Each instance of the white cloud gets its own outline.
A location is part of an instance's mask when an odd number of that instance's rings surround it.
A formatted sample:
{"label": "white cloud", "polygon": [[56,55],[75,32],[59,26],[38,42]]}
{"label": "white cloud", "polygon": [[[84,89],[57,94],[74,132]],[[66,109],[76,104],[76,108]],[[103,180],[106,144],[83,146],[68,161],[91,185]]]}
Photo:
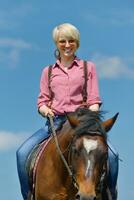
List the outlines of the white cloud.
{"label": "white cloud", "polygon": [[19,63],[21,59],[21,57],[23,53],[23,51],[43,51],[42,49],[35,44],[32,44],[22,39],[10,38],[0,38],[0,66],[4,66],[8,67],[14,70]]}
{"label": "white cloud", "polygon": [[94,55],[93,59],[95,63],[97,68],[98,74],[100,77],[101,78],[120,78],[118,77],[125,78],[134,78],[134,69],[128,67],[124,60],[117,56],[103,56],[99,54],[95,54],[97,55]]}
{"label": "white cloud", "polygon": [[21,57],[22,51],[27,50],[36,50],[40,49],[36,47],[36,46],[29,43],[21,39],[7,38],[0,38],[0,62],[2,67],[3,65],[7,67],[14,68],[12,69],[16,68],[16,67],[19,62]]}
{"label": "white cloud", "polygon": [[2,67],[4,66],[5,68],[5,66],[10,68],[12,69],[16,68],[17,65],[20,59],[20,51],[17,49],[9,49],[11,50],[6,51],[8,50],[4,51],[6,50],[1,51],[0,49],[0,66]]}
{"label": "white cloud", "polygon": [[5,151],[15,148],[19,147],[22,142],[31,134],[25,133],[16,133],[5,131],[0,131],[0,151]]}
{"label": "white cloud", "polygon": [[21,39],[17,39],[7,38],[0,38],[0,47],[9,47],[23,49],[28,49],[32,48],[32,45],[29,43]]}

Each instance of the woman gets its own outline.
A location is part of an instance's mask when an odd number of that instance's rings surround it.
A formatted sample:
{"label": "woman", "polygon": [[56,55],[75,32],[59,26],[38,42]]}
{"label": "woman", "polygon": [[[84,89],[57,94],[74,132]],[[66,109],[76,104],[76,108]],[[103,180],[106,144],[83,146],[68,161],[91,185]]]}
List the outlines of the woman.
{"label": "woman", "polygon": [[[71,112],[75,110],[82,105],[83,100],[83,96],[82,96],[84,84],[83,65],[83,60],[79,59],[75,54],[80,45],[79,32],[77,28],[70,24],[66,23],[58,26],[54,28],[53,33],[53,38],[57,48],[55,52],[56,58],[57,58],[56,63],[52,66],[52,70],[50,80],[48,76],[49,71],[49,67],[45,67],[42,73],[40,84],[40,93],[38,99],[38,111],[42,116],[47,117],[48,114],[54,117],[55,128],[57,128],[60,124],[65,122],[66,118],[63,112]],[[28,191],[29,189],[27,171],[26,173],[25,166],[26,160],[33,147],[48,137],[49,137],[49,121],[47,120],[45,127],[41,129],[34,134],[21,146],[17,152],[17,161],[18,171],[21,187],[21,189],[24,200],[27,200]],[[86,103],[89,109],[93,111],[98,111],[101,104],[101,101],[99,96],[98,83],[95,67],[94,63],[87,61],[87,101]],[[115,173],[113,169],[113,171],[116,176],[114,179],[114,183],[110,181],[111,185],[111,189],[114,193],[117,177],[117,170],[118,166],[117,157],[113,153],[113,151],[110,151],[110,165],[116,161],[117,165]],[[113,173],[109,178],[113,177]],[[50,81],[50,87],[48,86]],[[49,94],[51,89],[51,95]]]}

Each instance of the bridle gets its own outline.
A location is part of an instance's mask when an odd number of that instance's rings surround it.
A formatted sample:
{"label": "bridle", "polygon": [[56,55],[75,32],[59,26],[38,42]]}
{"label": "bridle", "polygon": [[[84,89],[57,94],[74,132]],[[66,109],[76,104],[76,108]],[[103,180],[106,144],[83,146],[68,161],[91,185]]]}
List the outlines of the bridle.
{"label": "bridle", "polygon": [[[108,153],[107,151],[107,155],[104,161],[103,162],[103,168],[102,166],[103,170],[100,176],[100,177],[96,190],[96,192],[101,193],[102,193],[102,192],[104,188],[104,184],[107,177],[108,167]],[[73,172],[73,168],[71,162],[71,155],[73,151],[71,147],[71,144],[69,148],[69,153],[68,157],[69,165],[71,169],[76,181],[77,181],[76,176],[75,178],[75,173]],[[96,135],[103,136],[101,135],[103,134],[98,131],[93,131],[91,132],[90,130],[91,135],[94,136],[98,136]],[[73,141],[75,138],[75,136],[74,136],[71,142],[72,146],[73,145]],[[107,144],[106,142],[106,144],[109,149],[109,146]],[[78,187],[79,189],[79,186],[77,182]]]}
{"label": "bridle", "polygon": [[[48,117],[49,119],[52,132],[52,135],[54,139],[56,146],[58,152],[67,170],[70,177],[71,177],[72,183],[77,190],[79,190],[79,185],[77,181],[76,177],[73,171],[73,169],[70,162],[68,163],[65,158],[62,151],[61,150],[58,142],[57,135],[55,130],[52,116],[48,115]],[[101,174],[99,183],[98,184],[97,188],[97,192],[101,193],[104,187],[104,180],[106,179],[107,175],[107,157],[105,161],[104,161],[102,174]],[[69,153],[68,160],[70,160],[71,154],[71,145],[69,144],[70,147],[67,149],[69,149]],[[97,132],[92,132],[92,135],[101,135],[101,133]]]}

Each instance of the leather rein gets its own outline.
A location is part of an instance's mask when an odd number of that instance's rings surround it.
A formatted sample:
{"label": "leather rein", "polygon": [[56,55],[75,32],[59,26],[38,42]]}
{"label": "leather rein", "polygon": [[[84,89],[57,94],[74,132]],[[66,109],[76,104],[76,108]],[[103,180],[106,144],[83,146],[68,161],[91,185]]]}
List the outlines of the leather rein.
{"label": "leather rein", "polygon": [[57,149],[62,161],[63,161],[64,164],[68,172],[68,173],[72,180],[72,182],[76,189],[80,188],[79,187],[76,179],[67,162],[60,148],[59,143],[57,137],[57,136],[54,125],[53,118],[51,115],[48,115],[48,117],[49,119],[52,132],[52,135],[54,139]]}

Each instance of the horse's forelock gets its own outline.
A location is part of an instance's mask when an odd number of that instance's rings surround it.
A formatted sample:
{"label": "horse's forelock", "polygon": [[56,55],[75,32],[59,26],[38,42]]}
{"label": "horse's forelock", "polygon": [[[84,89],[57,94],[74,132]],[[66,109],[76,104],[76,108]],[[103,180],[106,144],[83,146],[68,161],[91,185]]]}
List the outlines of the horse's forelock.
{"label": "horse's forelock", "polygon": [[95,132],[98,133],[102,134],[102,137],[103,135],[106,139],[106,134],[102,125],[103,112],[101,111],[99,111],[95,112],[90,110],[86,108],[80,108],[76,110],[77,115],[80,121],[80,124],[76,127],[75,132],[76,136],[78,136],[78,137],[84,134],[91,135],[95,134]]}

